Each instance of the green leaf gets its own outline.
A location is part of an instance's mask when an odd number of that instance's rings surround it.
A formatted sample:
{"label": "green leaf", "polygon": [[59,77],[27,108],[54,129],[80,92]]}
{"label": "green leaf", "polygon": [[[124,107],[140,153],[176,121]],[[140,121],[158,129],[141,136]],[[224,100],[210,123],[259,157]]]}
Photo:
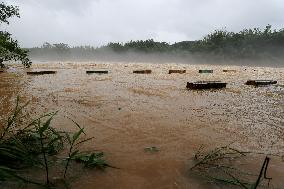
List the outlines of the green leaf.
{"label": "green leaf", "polygon": [[75,142],[80,136],[83,132],[84,128],[81,128],[80,130],[73,135],[72,140],[73,145]]}
{"label": "green leaf", "polygon": [[44,123],[42,127],[39,128],[39,132],[41,135],[47,130],[50,125],[51,122],[53,118],[57,113],[56,111],[53,115],[51,115],[49,119]]}
{"label": "green leaf", "polygon": [[[74,119],[69,118],[79,129],[83,129],[78,123],[73,120]],[[85,135],[87,134],[83,131],[83,132]]]}

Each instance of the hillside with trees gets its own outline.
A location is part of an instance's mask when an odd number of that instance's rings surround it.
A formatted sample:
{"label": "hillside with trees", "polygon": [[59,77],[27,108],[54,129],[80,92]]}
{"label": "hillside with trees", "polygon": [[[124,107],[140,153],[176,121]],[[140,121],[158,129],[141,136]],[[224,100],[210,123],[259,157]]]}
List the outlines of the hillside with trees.
{"label": "hillside with trees", "polygon": [[36,59],[57,60],[84,60],[103,59],[105,60],[118,58],[118,60],[131,57],[131,61],[139,60],[138,55],[143,55],[143,57],[153,57],[171,61],[180,60],[186,61],[189,59],[212,61],[233,61],[250,60],[269,61],[281,63],[284,56],[284,29],[276,30],[272,30],[270,24],[264,29],[257,28],[253,29],[245,29],[239,32],[231,32],[224,30],[217,30],[209,34],[200,40],[192,41],[184,41],[171,44],[164,42],[157,42],[152,39],[146,40],[131,41],[124,43],[115,43],[111,42],[104,46],[99,47],[85,46],[81,46],[71,47],[67,44],[62,43],[56,44],[45,43],[40,47],[33,48],[29,49],[31,57]]}

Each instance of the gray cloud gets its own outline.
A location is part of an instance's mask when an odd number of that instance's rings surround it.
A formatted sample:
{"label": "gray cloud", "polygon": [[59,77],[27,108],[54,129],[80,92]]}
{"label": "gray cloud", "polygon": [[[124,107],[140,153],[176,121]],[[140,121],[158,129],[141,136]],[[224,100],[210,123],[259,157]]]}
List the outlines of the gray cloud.
{"label": "gray cloud", "polygon": [[10,25],[6,27],[20,42],[25,47],[39,46],[46,41],[53,43],[58,42],[63,42],[72,45],[93,45],[98,46],[113,41],[118,41],[123,42],[131,40],[144,39],[152,38],[156,40],[169,42],[198,39],[210,32],[216,29],[226,28],[227,30],[238,31],[244,28],[263,27],[270,23],[274,28],[282,28],[284,23],[284,4],[283,0],[233,0],[231,1],[225,0],[120,0],[25,0],[4,0],[6,3],[20,6],[21,19],[12,19]]}

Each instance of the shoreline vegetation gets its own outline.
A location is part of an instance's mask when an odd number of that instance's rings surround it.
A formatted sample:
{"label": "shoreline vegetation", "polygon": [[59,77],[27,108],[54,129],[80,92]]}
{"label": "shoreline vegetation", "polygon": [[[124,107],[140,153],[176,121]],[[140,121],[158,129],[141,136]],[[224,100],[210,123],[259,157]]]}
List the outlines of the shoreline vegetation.
{"label": "shoreline vegetation", "polygon": [[[53,126],[52,121],[58,112],[53,112],[45,114],[29,122],[27,116],[28,114],[23,111],[29,103],[22,104],[19,97],[17,97],[15,109],[8,118],[6,124],[0,131],[0,185],[19,185],[23,184],[27,186],[32,185],[37,185],[46,188],[55,188],[59,185],[63,185],[66,188],[70,188],[70,180],[68,179],[70,176],[74,177],[74,173],[70,173],[70,167],[75,166],[75,163],[80,164],[85,168],[94,168],[103,170],[108,167],[114,168],[105,161],[103,152],[97,151],[82,151],[80,148],[81,145],[93,139],[93,137],[89,138],[87,137],[83,127],[71,119],[75,126],[77,131],[71,133],[67,131],[59,130]],[[55,168],[61,171],[55,171],[58,173],[54,173]],[[31,169],[35,174],[30,174]]]}
{"label": "shoreline vegetation", "polygon": [[[4,62],[9,61],[19,61],[26,67],[30,67],[32,63],[29,59],[28,56],[28,51],[21,48],[20,47],[17,40],[13,39],[10,33],[1,29],[0,34],[0,68],[5,68]],[[18,6],[8,5],[7,6],[4,2],[0,2],[0,25],[3,24],[9,25],[9,18],[14,17],[20,17],[19,8]]]}
{"label": "shoreline vegetation", "polygon": [[200,40],[192,41],[184,41],[171,44],[164,42],[157,42],[152,39],[146,40],[131,41],[124,43],[108,43],[107,45],[99,47],[87,46],[78,46],[70,47],[68,44],[62,43],[53,44],[46,42],[40,47],[28,48],[30,58],[33,60],[44,61],[85,61],[92,60],[115,61],[123,61],[146,62],[156,61],[161,62],[206,62],[210,64],[222,64],[251,65],[260,65],[258,66],[270,65],[280,67],[284,66],[283,60],[284,44],[284,29],[272,30],[271,24],[262,29],[257,28],[251,29],[245,29],[239,32],[231,32],[224,30],[216,30]]}

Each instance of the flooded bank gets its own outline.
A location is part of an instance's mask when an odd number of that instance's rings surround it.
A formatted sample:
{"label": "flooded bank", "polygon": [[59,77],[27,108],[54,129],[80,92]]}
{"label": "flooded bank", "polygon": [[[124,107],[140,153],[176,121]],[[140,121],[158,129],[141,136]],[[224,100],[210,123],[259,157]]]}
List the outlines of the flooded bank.
{"label": "flooded bank", "polygon": [[[268,154],[273,154],[269,169],[273,179],[272,183],[277,188],[283,188],[284,164],[280,157],[284,155],[284,68],[256,68],[232,66],[191,65],[171,64],[93,63],[52,63],[48,64],[34,64],[30,71],[48,70],[57,72],[51,75],[27,75],[24,70],[14,68],[6,73],[1,73],[0,78],[1,112],[1,124],[6,116],[7,110],[12,110],[15,99],[18,94],[26,100],[31,100],[29,108],[30,115],[34,117],[44,113],[59,110],[59,114],[53,123],[58,127],[73,130],[70,121],[65,117],[70,117],[85,127],[88,135],[96,138],[83,147],[87,149],[98,149],[104,151],[109,162],[120,169],[108,169],[103,172],[97,171],[85,171],[77,173],[79,177],[70,184],[75,188],[169,188],[219,188],[215,185],[198,179],[189,174],[189,169],[193,164],[192,157],[202,144],[208,149],[232,143],[234,147],[246,151]],[[186,89],[186,83],[199,80],[220,80],[228,83],[227,88],[219,90],[191,91]],[[248,79],[271,79],[279,81],[277,85],[262,87],[256,87],[244,85]],[[247,168],[253,168],[258,173],[264,159],[262,154],[260,157],[250,157]],[[86,74],[86,70],[99,69],[109,70],[108,74],[99,75],[95,74],[90,75]],[[167,74],[170,69],[186,70],[185,74]],[[152,74],[133,74],[133,70],[148,70],[152,70]],[[144,152],[146,147],[157,147],[159,151],[152,153]],[[215,71],[210,74],[199,74],[197,70],[210,69]],[[235,72],[223,72],[224,69],[235,70]]]}

